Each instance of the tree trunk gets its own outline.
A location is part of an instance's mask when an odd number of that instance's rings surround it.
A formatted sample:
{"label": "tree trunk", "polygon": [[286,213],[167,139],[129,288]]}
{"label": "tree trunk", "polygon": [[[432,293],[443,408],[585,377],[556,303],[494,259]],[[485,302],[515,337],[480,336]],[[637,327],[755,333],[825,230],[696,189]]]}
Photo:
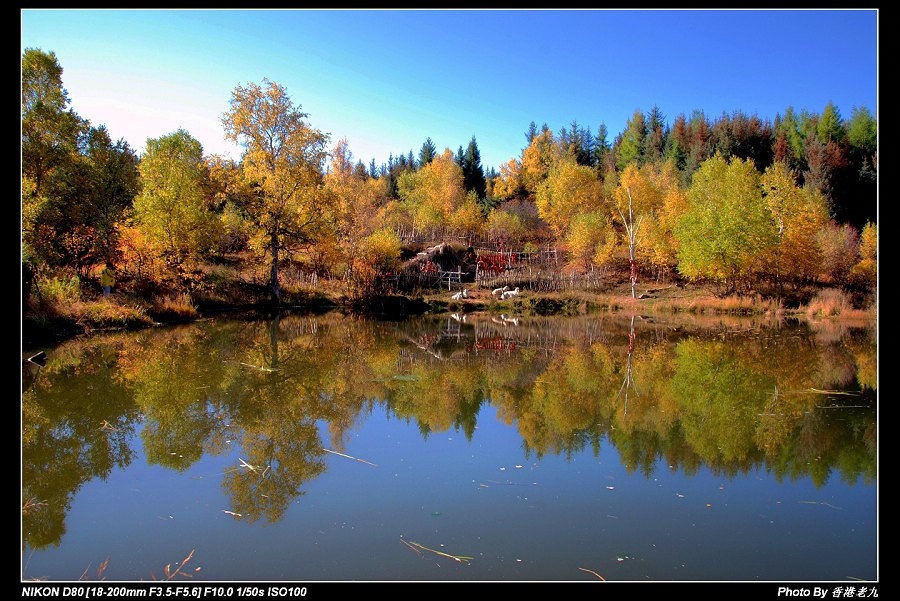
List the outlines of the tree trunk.
{"label": "tree trunk", "polygon": [[281,290],[278,276],[279,272],[279,240],[277,231],[271,234],[271,247],[272,257],[270,275],[270,286],[277,302],[280,303],[281,294]]}

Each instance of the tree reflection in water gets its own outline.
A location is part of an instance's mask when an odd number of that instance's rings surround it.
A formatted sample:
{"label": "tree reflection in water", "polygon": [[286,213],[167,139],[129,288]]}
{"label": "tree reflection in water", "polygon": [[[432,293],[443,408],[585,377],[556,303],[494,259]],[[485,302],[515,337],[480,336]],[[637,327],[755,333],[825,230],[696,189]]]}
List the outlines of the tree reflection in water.
{"label": "tree reflection in water", "polygon": [[876,480],[877,354],[874,331],[861,327],[826,333],[801,324],[760,324],[751,320],[719,319],[714,324],[606,316],[500,319],[470,314],[465,321],[442,317],[386,323],[332,314],[320,317],[286,316],[270,321],[224,321],[75,340],[51,350],[46,367],[30,372],[22,396],[23,543],[35,549],[60,544],[70,501],[83,484],[132,462],[139,444],[149,463],[182,472],[207,455],[221,455],[240,448],[241,463],[221,476],[221,485],[242,521],[278,522],[290,503],[303,496],[303,485],[325,473],[324,449],[343,451],[349,432],[376,408],[417,424],[423,436],[455,429],[473,439],[481,409],[489,403],[503,422],[516,427],[528,455],[573,455],[590,448],[596,456],[603,438],[615,446],[628,470],[651,476],[660,459],[690,475],[703,466],[726,477],[763,467],[785,480],[809,476],[821,487],[836,471],[845,482]]}

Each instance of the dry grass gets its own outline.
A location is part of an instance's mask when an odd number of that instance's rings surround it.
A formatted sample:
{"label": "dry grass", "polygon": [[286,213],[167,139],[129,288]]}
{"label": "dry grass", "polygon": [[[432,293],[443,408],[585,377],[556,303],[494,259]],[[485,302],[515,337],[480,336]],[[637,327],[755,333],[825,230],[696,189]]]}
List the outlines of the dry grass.
{"label": "dry grass", "polygon": [[686,313],[704,315],[780,315],[785,311],[780,299],[766,298],[761,295],[732,295],[725,297],[718,297],[703,290],[678,287],[670,289],[650,289],[644,298],[633,299],[629,294],[607,296],[606,302],[611,309],[633,309],[648,313]]}
{"label": "dry grass", "polygon": [[191,298],[190,294],[186,293],[168,295],[155,299],[151,308],[151,312],[156,318],[171,322],[177,322],[190,321],[198,318],[199,314]]}
{"label": "dry grass", "polygon": [[810,301],[805,308],[804,313],[811,318],[839,317],[849,319],[872,319],[876,313],[876,308],[862,309],[854,308],[851,296],[842,290],[830,288],[819,291]]}

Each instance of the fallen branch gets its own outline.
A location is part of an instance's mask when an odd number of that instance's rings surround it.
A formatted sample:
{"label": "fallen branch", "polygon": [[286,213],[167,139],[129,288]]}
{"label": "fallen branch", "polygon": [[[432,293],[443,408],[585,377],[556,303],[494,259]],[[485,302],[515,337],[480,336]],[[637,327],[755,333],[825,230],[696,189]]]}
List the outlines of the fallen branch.
{"label": "fallen branch", "polygon": [[584,571],[588,572],[594,575],[602,581],[606,581],[606,579],[604,578],[599,574],[598,573],[588,569],[579,567],[578,569]]}
{"label": "fallen branch", "polygon": [[240,365],[256,369],[260,371],[267,372],[272,372],[277,371],[276,369],[272,368],[268,368],[242,362],[239,362]]}
{"label": "fallen branch", "polygon": [[[164,569],[164,573],[166,577],[165,580],[171,580],[180,575],[190,579],[192,575],[181,571],[190,560],[194,553],[193,549],[189,554],[178,566],[174,571],[170,571],[171,564],[167,564]],[[151,573],[151,577],[155,580],[155,578]]]}
{"label": "fallen branch", "polygon": [[335,451],[323,448],[322,449],[323,451],[331,453],[350,459],[363,463],[376,467],[377,465],[366,460],[355,457]]}
{"label": "fallen branch", "polygon": [[844,391],[828,390],[823,390],[812,388],[807,389],[811,392],[819,394],[831,394],[838,395],[855,396],[859,396],[862,394],[859,392]]}
{"label": "fallen branch", "polygon": [[453,555],[432,549],[413,541],[407,542],[401,537],[401,541],[418,553],[420,549],[426,551],[445,557],[452,559],[460,563],[470,563],[473,557]]}
{"label": "fallen branch", "polygon": [[247,468],[254,472],[258,471],[257,470],[257,467],[249,464],[241,458],[239,458],[239,460],[242,466]]}
{"label": "fallen branch", "polygon": [[[100,565],[97,570],[96,575],[97,580],[104,580],[103,573],[107,567],[109,562],[109,558],[106,558]],[[88,572],[90,568],[90,563],[79,579],[79,581],[85,581],[90,579],[88,576]]]}

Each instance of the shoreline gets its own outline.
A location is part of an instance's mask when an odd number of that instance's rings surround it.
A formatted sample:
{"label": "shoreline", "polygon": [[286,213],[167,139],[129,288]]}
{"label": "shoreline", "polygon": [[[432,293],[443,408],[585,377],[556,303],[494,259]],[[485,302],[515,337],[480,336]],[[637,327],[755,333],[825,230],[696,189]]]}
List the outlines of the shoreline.
{"label": "shoreline", "polygon": [[524,291],[517,297],[507,300],[498,300],[486,289],[474,290],[465,300],[453,300],[446,291],[417,295],[388,294],[371,296],[364,301],[330,297],[321,293],[280,303],[263,300],[249,303],[204,303],[186,310],[129,311],[128,298],[117,299],[115,295],[109,300],[85,305],[90,308],[107,305],[109,309],[126,309],[112,320],[102,311],[85,311],[84,315],[59,315],[23,314],[21,322],[22,352],[54,346],[72,338],[108,331],[139,330],[225,317],[241,319],[264,319],[281,313],[322,314],[334,311],[377,319],[404,319],[426,314],[507,314],[519,316],[570,316],[603,313],[628,315],[705,316],[732,316],[810,319],[877,324],[877,309],[817,308],[806,306],[783,308],[780,300],[759,295],[717,297],[700,286],[675,284],[655,288],[647,286],[637,299],[614,289],[608,292],[536,292]]}

